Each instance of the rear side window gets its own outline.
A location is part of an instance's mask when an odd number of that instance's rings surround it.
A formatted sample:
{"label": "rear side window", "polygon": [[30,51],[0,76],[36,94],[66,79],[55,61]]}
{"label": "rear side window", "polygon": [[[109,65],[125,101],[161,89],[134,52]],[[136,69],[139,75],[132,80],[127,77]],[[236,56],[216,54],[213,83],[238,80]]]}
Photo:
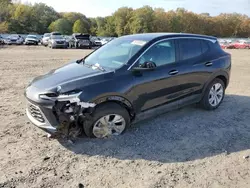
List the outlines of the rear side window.
{"label": "rear side window", "polygon": [[202,47],[201,40],[197,39],[180,39],[179,42],[179,46],[181,58],[181,60],[184,60],[194,58],[200,56],[203,52]]}
{"label": "rear side window", "polygon": [[204,53],[208,51],[209,50],[209,46],[208,41],[204,40],[199,40],[201,41],[202,53]]}

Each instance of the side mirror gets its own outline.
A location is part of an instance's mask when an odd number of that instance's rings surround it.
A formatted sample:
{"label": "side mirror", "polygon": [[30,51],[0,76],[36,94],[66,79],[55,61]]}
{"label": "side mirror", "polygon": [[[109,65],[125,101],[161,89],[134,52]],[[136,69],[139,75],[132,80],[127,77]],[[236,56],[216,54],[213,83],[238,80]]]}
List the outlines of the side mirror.
{"label": "side mirror", "polygon": [[144,62],[144,63],[139,65],[139,67],[136,67],[132,69],[135,71],[146,71],[153,70],[157,67],[155,63],[150,61],[146,61],[148,62]]}

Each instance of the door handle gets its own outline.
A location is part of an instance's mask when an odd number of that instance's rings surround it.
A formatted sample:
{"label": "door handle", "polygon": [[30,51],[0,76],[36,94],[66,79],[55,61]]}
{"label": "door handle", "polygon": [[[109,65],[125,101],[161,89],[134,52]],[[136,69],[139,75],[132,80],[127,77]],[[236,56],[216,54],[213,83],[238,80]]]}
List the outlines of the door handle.
{"label": "door handle", "polygon": [[173,70],[169,72],[169,75],[175,75],[179,73],[177,70]]}
{"label": "door handle", "polygon": [[206,65],[208,67],[213,65],[213,63],[212,62],[209,62],[205,63],[205,67]]}

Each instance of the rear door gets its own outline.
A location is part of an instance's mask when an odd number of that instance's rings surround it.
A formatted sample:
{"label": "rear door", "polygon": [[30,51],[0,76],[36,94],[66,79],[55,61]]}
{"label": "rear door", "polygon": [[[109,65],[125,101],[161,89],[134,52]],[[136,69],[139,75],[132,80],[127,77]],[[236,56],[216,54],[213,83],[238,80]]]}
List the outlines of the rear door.
{"label": "rear door", "polygon": [[209,57],[209,44],[208,44],[210,41],[199,39],[189,38],[191,39],[178,39],[179,56],[178,69],[179,81],[178,79],[180,89],[179,92],[179,96],[185,97],[186,96],[190,96],[194,94],[201,94],[204,85],[208,79],[211,74],[210,67],[212,66],[211,57]]}

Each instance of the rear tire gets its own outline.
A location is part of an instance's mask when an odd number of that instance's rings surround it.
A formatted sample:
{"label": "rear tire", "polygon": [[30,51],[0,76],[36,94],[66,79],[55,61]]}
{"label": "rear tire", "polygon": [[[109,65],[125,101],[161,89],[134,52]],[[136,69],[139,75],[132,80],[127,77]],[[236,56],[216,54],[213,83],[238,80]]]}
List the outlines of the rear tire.
{"label": "rear tire", "polygon": [[225,86],[224,82],[220,79],[216,78],[210,83],[206,89],[203,97],[201,101],[200,100],[200,105],[203,109],[208,110],[214,110],[218,108],[221,104],[224,98],[225,92]]}
{"label": "rear tire", "polygon": [[[111,103],[109,103],[103,104],[96,108],[91,118],[86,120],[83,125],[83,128],[86,135],[91,138],[103,138],[108,137],[114,135],[119,135],[124,133],[129,126],[130,124],[130,117],[127,110],[118,104],[109,102]],[[115,123],[115,118],[117,118],[117,120],[121,120],[121,122],[116,121],[118,124]],[[117,131],[116,127],[118,129],[117,134],[112,131]],[[101,123],[103,119],[106,121],[102,123]],[[106,126],[105,122],[107,122],[107,124],[111,124]],[[96,130],[100,131],[99,134]],[[107,117],[109,117],[108,119],[107,121]],[[109,132],[110,130],[110,133],[106,133]]]}

